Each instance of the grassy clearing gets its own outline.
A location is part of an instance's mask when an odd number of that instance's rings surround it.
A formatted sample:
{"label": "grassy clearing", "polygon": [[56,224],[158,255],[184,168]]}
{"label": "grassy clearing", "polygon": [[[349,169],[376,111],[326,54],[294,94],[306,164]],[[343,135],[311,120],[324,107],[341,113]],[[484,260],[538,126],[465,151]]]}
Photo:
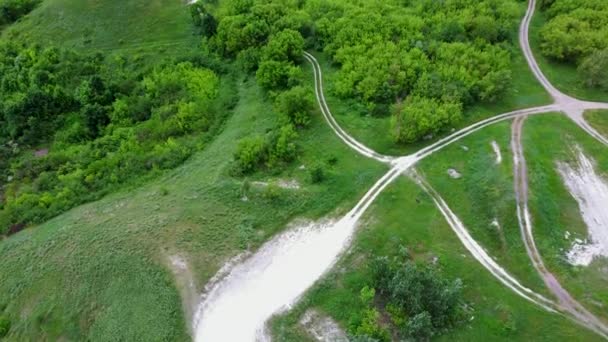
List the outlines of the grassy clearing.
{"label": "grassy clearing", "polygon": [[400,245],[408,246],[418,259],[427,260],[437,257],[444,274],[450,278],[461,278],[465,285],[465,300],[473,308],[472,319],[460,327],[437,339],[448,341],[472,341],[483,340],[502,341],[525,340],[545,341],[568,340],[598,340],[596,336],[559,316],[547,313],[517,296],[498,282],[470,256],[447,225],[429,197],[416,185],[408,179],[402,178],[392,185],[379,197],[362,223],[354,244],[334,270],[315,286],[295,308],[286,315],[276,318],[273,325],[274,341],[306,341],[310,340],[297,323],[304,311],[312,307],[330,315],[346,329],[350,316],[363,306],[358,298],[361,288],[370,282],[370,274],[364,265],[369,255],[394,255]]}
{"label": "grassy clearing", "polygon": [[112,0],[79,1],[69,0],[45,0],[38,8],[15,24],[6,29],[2,36],[29,42],[88,50],[98,50],[142,55],[154,60],[169,56],[179,56],[197,47],[198,39],[194,32],[185,2],[178,0],[155,0],[151,1],[137,0],[128,1]]}
{"label": "grassy clearing", "polygon": [[[324,85],[327,103],[340,125],[354,137],[371,148],[381,153],[392,155],[403,155],[413,152],[429,143],[429,141],[405,145],[399,145],[395,144],[390,134],[390,116],[388,112],[383,118],[367,115],[363,104],[351,99],[345,100],[334,96],[334,76],[338,71],[337,67],[332,65],[326,55],[319,53],[315,53],[324,74]],[[465,111],[464,120],[456,129],[467,126],[482,119],[513,110],[542,105],[550,103],[550,98],[533,76],[518,45],[513,47],[512,56],[512,87],[499,103],[491,104],[479,104],[469,108]],[[515,41],[517,36],[514,32]],[[522,5],[522,16],[524,8]]]}
{"label": "grassy clearing", "polygon": [[605,136],[608,136],[608,110],[593,110],[585,113],[585,119],[599,132]]}
{"label": "grassy clearing", "polygon": [[[525,285],[540,293],[546,293],[542,280],[537,274],[529,260],[522,240],[516,214],[516,203],[513,181],[513,156],[510,146],[511,120],[488,127],[452,145],[423,161],[419,167],[428,180],[452,208],[462,221],[475,239],[504,267]],[[496,164],[496,156],[491,145],[492,141],[496,141],[500,148],[502,159],[501,164]],[[453,179],[447,173],[452,168],[461,173],[461,178]],[[491,223],[495,220],[499,223],[500,229]]]}
{"label": "grassy clearing", "polygon": [[556,88],[569,95],[583,100],[604,101],[608,101],[608,92],[597,89],[585,87],[581,78],[578,73],[576,65],[572,64],[555,61],[545,57],[541,54],[540,45],[540,31],[547,21],[546,15],[541,11],[537,10],[531,22],[529,36],[531,47],[537,62],[545,75]]}
{"label": "grassy clearing", "polygon": [[[578,205],[566,188],[556,168],[556,161],[576,162],[576,157],[571,148],[578,144],[586,154],[597,162],[596,171],[608,174],[608,155],[605,147],[589,136],[565,117],[557,115],[533,117],[528,120],[524,128],[524,145],[528,167],[530,185],[530,207],[533,218],[535,240],[548,268],[556,274],[566,289],[587,308],[600,315],[607,317],[606,307],[608,303],[608,290],[605,285],[608,278],[608,261],[604,260],[595,261],[588,267],[572,267],[565,259],[565,254],[569,249],[574,238],[586,239],[588,230],[582,219]],[[566,230],[572,234],[569,240],[565,238]]]}
{"label": "grassy clearing", "polygon": [[[302,152],[300,160],[280,174],[255,174],[252,180],[297,179],[303,186],[298,190],[279,190],[279,198],[267,199],[264,187],[252,187],[248,201],[241,201],[242,180],[227,176],[238,138],[257,132],[262,133],[272,126],[275,115],[270,104],[252,80],[239,84],[241,99],[233,115],[229,118],[223,131],[205,150],[192,157],[186,164],[157,180],[136,190],[111,195],[100,201],[76,208],[42,225],[28,229],[0,243],[0,302],[13,323],[8,338],[14,340],[188,340],[187,325],[173,280],[165,265],[167,256],[176,253],[182,255],[190,263],[199,287],[206,283],[226,260],[248,246],[254,249],[296,217],[316,218],[331,213],[336,207],[348,209],[384,171],[383,166],[353,154],[325,125],[319,112],[315,117],[311,128],[301,134]],[[307,171],[298,167],[325,160],[335,156],[338,162],[328,170],[327,180],[320,184],[309,185]]]}

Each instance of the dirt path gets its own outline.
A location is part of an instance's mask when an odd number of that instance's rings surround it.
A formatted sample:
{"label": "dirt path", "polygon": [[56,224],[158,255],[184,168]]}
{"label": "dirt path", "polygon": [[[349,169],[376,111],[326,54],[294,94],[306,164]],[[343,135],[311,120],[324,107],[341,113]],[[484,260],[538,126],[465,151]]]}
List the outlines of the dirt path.
{"label": "dirt path", "polygon": [[462,243],[473,256],[477,260],[497,279],[503,284],[524,298],[534,303],[551,312],[557,312],[557,305],[552,301],[524,286],[493,260],[491,256],[474,240],[462,222],[449,207],[443,199],[428,183],[421,175],[414,171],[409,174],[421,187],[425,192],[429,194],[449,225],[456,234]]}
{"label": "dirt path", "polygon": [[304,57],[309,61],[313,68],[315,84],[315,92],[322,114],[336,135],[348,145],[359,153],[365,156],[384,163],[389,163],[393,161],[394,157],[383,155],[372,150],[356,140],[341,128],[341,127],[334,118],[327,104],[324,96],[322,71],[315,57],[307,52],[304,52]]}
{"label": "dirt path", "polygon": [[513,151],[514,161],[514,183],[517,205],[517,215],[523,241],[528,255],[534,267],[543,280],[546,286],[549,290],[558,300],[560,310],[570,315],[575,320],[604,337],[608,339],[608,326],[594,315],[588,311],[563,288],[557,279],[545,266],[534,241],[532,221],[528,206],[528,189],[527,166],[522,144],[522,132],[525,116],[514,119],[512,126],[512,136],[511,143]]}

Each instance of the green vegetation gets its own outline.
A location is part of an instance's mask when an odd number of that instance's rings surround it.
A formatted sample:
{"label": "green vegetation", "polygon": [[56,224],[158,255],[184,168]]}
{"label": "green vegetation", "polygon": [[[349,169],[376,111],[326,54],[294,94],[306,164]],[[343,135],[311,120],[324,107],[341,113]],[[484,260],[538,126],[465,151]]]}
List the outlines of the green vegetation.
{"label": "green vegetation", "polygon": [[585,113],[585,119],[597,130],[603,135],[608,137],[608,110],[593,110]]}
{"label": "green vegetation", "polygon": [[608,27],[605,23],[608,16],[608,4],[604,1],[557,0],[546,1],[540,6],[542,11],[535,13],[530,30],[530,42],[538,62],[545,74],[557,88],[572,96],[587,100],[608,101],[608,94],[606,86],[602,81],[602,73],[605,69],[600,66],[608,64],[606,50],[608,46]]}
{"label": "green vegetation", "polygon": [[433,129],[424,129],[426,117],[402,111],[400,102],[429,101],[440,102],[434,106],[441,108],[445,105],[469,106],[481,102],[497,102],[511,86],[511,60],[509,52],[511,33],[516,26],[520,12],[516,1],[462,1],[457,4],[436,4],[426,1],[400,2],[396,1],[370,2],[312,1],[306,7],[314,22],[316,33],[313,43],[324,50],[340,68],[335,80],[333,91],[340,97],[360,99],[370,115],[384,116],[391,112],[397,116],[408,116],[407,120],[393,120],[393,136],[397,142],[410,142],[419,140],[430,133],[448,129],[459,123],[460,115],[454,115],[435,122]]}
{"label": "green vegetation", "polygon": [[40,44],[46,47],[55,46],[66,48],[73,48],[83,51],[92,51],[117,52],[130,55],[134,59],[134,63],[145,66],[170,56],[177,57],[187,55],[199,48],[199,38],[194,34],[196,30],[191,23],[189,12],[182,1],[164,0],[151,1],[139,0],[122,1],[118,0],[88,1],[60,0],[45,0],[33,11],[19,22],[6,28],[2,33],[2,37],[32,44]]}
{"label": "green vegetation", "polygon": [[[393,127],[399,126],[391,126],[392,117],[385,115],[375,115],[369,112],[362,100],[337,96],[337,83],[340,76],[340,66],[332,63],[326,54],[314,53],[319,61],[324,74],[324,86],[327,102],[338,122],[353,136],[375,150],[385,154],[394,155],[402,155],[415,151],[424,145],[428,144],[429,140],[435,140],[441,137],[442,133],[434,134],[427,134],[423,141],[406,144],[395,144]],[[513,110],[546,104],[550,102],[550,98],[533,76],[517,44],[501,44],[508,50],[511,61],[510,69],[511,79],[511,85],[506,89],[504,94],[494,102],[478,102],[467,105],[463,109],[462,121],[451,126],[456,129],[464,127],[487,117]],[[523,15],[524,6],[518,5],[518,15]],[[516,28],[514,27],[511,33],[511,37],[516,37]],[[395,111],[403,106],[394,106]]]}
{"label": "green vegetation", "polygon": [[[597,340],[597,336],[558,315],[552,314],[523,299],[500,283],[468,253],[435,206],[431,198],[422,191],[414,182],[404,179],[399,179],[382,193],[374,203],[362,222],[352,247],[333,270],[315,285],[290,312],[273,320],[272,329],[275,341],[295,342],[312,340],[297,322],[309,308],[313,308],[334,318],[344,330],[351,332],[351,322],[375,322],[377,327],[390,330],[391,323],[389,313],[398,319],[398,311],[387,308],[382,300],[373,300],[381,317],[376,321],[368,309],[370,284],[374,283],[370,262],[378,255],[399,255],[400,246],[407,246],[413,261],[437,269],[443,279],[462,279],[462,298],[464,304],[458,306],[462,316],[461,326],[443,333],[434,339],[441,341],[474,341],[481,340],[504,341],[550,341],[574,339],[583,340]],[[448,205],[458,204],[448,200]],[[379,297],[377,289],[374,298]]]}
{"label": "green vegetation", "polygon": [[[428,181],[446,201],[454,212],[462,221],[476,241],[486,249],[491,256],[496,258],[497,262],[528,287],[540,293],[547,293],[543,281],[537,274],[528,258],[522,239],[516,213],[516,203],[514,191],[513,168],[513,156],[510,148],[511,122],[503,122],[486,128],[451,145],[422,161],[419,168]],[[495,140],[501,152],[502,160],[500,164],[496,164],[496,155],[491,144]],[[448,173],[448,169],[455,169],[462,177],[454,180]]]}
{"label": "green vegetation", "polygon": [[[189,318],[183,317],[180,299],[171,275],[167,269],[167,256],[181,254],[189,263],[199,290],[228,259],[246,248],[255,249],[297,217],[315,219],[333,212],[338,215],[347,211],[385,170],[383,166],[351,152],[329,129],[319,113],[311,117],[310,127],[300,137],[300,152],[297,162],[284,168],[279,172],[257,172],[249,176],[251,181],[273,182],[279,179],[294,179],[302,185],[299,190],[244,185],[250,181],[230,177],[232,157],[240,138],[254,134],[262,134],[274,126],[277,115],[253,79],[238,85],[239,102],[227,120],[221,133],[208,143],[205,149],[196,153],[183,165],[136,189],[131,187],[93,203],[78,207],[39,226],[25,230],[0,243],[0,303],[7,303],[6,314],[12,322],[8,340],[159,340],[186,341]],[[320,162],[325,164],[324,182],[315,184],[308,184],[308,167]],[[243,190],[247,195],[247,201],[242,200]]]}
{"label": "green vegetation", "polygon": [[129,60],[125,58],[115,58],[108,61],[100,54],[80,55],[73,51],[54,48],[41,49],[36,47],[28,48],[9,43],[0,46],[0,75],[2,98],[0,102],[0,143],[3,147],[0,177],[9,180],[2,186],[3,199],[0,208],[0,232],[14,233],[26,224],[41,222],[78,204],[95,199],[113,189],[117,189],[131,179],[178,166],[218,130],[227,110],[235,104],[235,93],[230,91],[230,77],[225,77],[222,87],[216,73],[195,60],[159,65],[149,72],[141,74],[128,68]]}
{"label": "green vegetation", "polygon": [[40,0],[0,0],[0,29],[4,26],[12,23],[18,20],[23,16],[27,14],[37,6]]}

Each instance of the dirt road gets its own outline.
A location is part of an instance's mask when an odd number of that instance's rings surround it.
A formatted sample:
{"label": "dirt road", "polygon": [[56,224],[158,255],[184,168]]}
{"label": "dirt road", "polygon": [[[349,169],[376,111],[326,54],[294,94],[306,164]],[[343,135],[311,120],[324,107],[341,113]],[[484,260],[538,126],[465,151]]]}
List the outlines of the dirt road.
{"label": "dirt road", "polygon": [[559,305],[559,310],[569,315],[573,319],[604,337],[608,339],[608,326],[598,318],[588,311],[565,290],[554,275],[546,268],[536,245],[533,234],[532,218],[528,206],[528,188],[527,167],[522,142],[522,130],[526,117],[519,117],[513,120],[511,144],[513,152],[514,164],[514,184],[517,206],[517,216],[522,238],[528,255],[534,267],[551,293],[557,298]]}

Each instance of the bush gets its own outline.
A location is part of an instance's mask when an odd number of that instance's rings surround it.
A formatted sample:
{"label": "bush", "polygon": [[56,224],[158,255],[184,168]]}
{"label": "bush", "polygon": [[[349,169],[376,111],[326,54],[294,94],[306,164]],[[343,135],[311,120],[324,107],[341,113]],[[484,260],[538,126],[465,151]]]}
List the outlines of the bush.
{"label": "bush", "polygon": [[252,171],[259,165],[263,163],[267,159],[268,153],[264,137],[260,136],[255,136],[253,137],[243,138],[238,143],[236,152],[234,156],[239,168],[244,174]]}
{"label": "bush", "polygon": [[5,337],[8,333],[10,329],[11,325],[9,318],[3,315],[0,315],[0,338],[1,338]]}
{"label": "bush", "polygon": [[392,117],[391,124],[392,134],[395,141],[399,143],[410,143],[419,140],[428,135],[435,134],[460,122],[462,118],[462,106],[457,103],[443,102],[439,100],[419,97],[409,97],[403,105],[395,107],[395,112]]}
{"label": "bush", "polygon": [[325,172],[324,168],[322,164],[315,164],[309,168],[309,176],[311,183],[316,184],[322,182],[325,178]]}
{"label": "bush", "polygon": [[608,90],[608,48],[597,51],[584,59],[578,69],[585,86],[598,88],[604,90]]}
{"label": "bush", "polygon": [[310,125],[310,118],[313,107],[313,102],[312,95],[309,88],[306,88],[302,86],[297,86],[281,93],[276,97],[274,105],[275,110],[279,115],[283,115],[288,122],[296,126],[303,127]]}

